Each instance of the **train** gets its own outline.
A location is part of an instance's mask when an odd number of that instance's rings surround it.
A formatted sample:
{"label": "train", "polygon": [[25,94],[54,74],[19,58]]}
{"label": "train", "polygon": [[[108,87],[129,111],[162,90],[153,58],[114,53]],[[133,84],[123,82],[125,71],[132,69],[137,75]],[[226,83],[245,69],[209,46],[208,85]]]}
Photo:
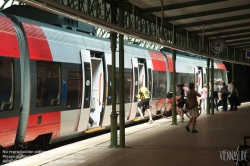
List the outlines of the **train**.
{"label": "train", "polygon": [[[111,97],[116,97],[117,112],[119,110],[119,60],[119,49],[116,53],[116,96],[111,96],[112,82],[112,77],[111,73],[112,69],[110,41],[109,39],[100,38],[92,34],[88,34],[70,29],[22,17],[12,14],[0,12],[0,113],[0,147],[6,149],[12,149],[21,144],[23,148],[31,146],[36,147],[40,150],[48,145],[65,140],[82,136],[92,129],[102,129],[110,127],[110,117],[112,109]],[[141,81],[149,90],[153,98],[159,98],[166,99],[167,92],[173,91],[173,81],[172,76],[173,68],[172,53],[167,51],[157,51],[126,44],[124,44],[124,79],[125,123],[132,123],[136,117],[137,105],[138,82]],[[198,88],[202,88],[204,83],[208,82],[206,75],[207,69],[206,59],[188,56],[177,52],[176,65],[176,82],[187,83],[191,81],[198,83]],[[227,81],[227,71],[225,66],[222,61],[214,60],[214,78]]]}

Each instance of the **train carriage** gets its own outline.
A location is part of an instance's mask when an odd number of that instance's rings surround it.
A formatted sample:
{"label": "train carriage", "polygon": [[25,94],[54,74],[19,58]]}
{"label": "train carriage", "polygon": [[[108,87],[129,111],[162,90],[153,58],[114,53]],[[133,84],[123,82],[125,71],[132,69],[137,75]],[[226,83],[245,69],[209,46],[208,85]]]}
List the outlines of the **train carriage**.
{"label": "train carriage", "polygon": [[[104,39],[91,35],[71,30],[13,15],[0,13],[0,36],[2,40],[0,42],[4,47],[0,47],[0,81],[1,86],[0,95],[0,145],[3,147],[9,147],[15,144],[15,142],[34,147],[40,150],[44,148],[48,143],[53,143],[82,135],[87,131],[101,129],[110,126],[110,117],[112,108],[111,101],[113,96],[116,100],[117,111],[119,111],[119,65],[119,53],[116,51],[116,96],[111,95],[112,83],[112,67],[110,43],[108,39]],[[124,45],[124,81],[125,121],[130,124],[136,117],[137,106],[138,82],[142,81],[143,85],[148,87],[151,92],[153,98],[160,98],[165,101],[167,92],[172,91],[172,56],[170,52],[161,52],[133,46],[129,45]],[[187,83],[190,81],[198,82],[200,89],[206,81],[206,61],[203,59],[192,58],[178,54],[176,62],[177,82]],[[216,60],[215,65],[215,78],[227,81],[227,74],[226,69],[222,62]]]}

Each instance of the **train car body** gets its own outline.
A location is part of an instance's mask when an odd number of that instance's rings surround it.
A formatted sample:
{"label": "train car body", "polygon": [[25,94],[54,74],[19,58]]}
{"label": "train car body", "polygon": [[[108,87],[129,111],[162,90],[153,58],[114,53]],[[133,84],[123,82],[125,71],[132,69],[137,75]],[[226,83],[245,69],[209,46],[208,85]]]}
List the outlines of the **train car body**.
{"label": "train car body", "polygon": [[[12,15],[0,13],[0,45],[0,81],[2,89],[0,92],[1,105],[0,116],[0,145],[3,147],[8,147],[13,145],[17,142],[22,143],[32,143],[36,140],[41,148],[46,142],[53,143],[82,135],[87,130],[109,126],[112,108],[111,98],[116,97],[117,111],[119,111],[119,65],[119,54],[116,55],[116,96],[111,96],[112,83],[111,66],[111,52],[109,40],[43,23],[36,21]],[[171,53],[154,51],[128,45],[124,45],[124,76],[125,121],[130,123],[136,116],[137,106],[138,82],[142,81],[143,85],[148,87],[152,94],[153,98],[166,98],[166,93],[172,90],[172,57]],[[199,85],[201,89],[203,83],[207,83],[206,76],[206,65],[205,60],[201,60],[180,55],[177,55],[176,66],[177,78],[177,82],[187,83],[191,81],[197,82],[200,77],[201,80]],[[215,62],[218,79],[227,80],[226,71],[225,67],[222,62]]]}

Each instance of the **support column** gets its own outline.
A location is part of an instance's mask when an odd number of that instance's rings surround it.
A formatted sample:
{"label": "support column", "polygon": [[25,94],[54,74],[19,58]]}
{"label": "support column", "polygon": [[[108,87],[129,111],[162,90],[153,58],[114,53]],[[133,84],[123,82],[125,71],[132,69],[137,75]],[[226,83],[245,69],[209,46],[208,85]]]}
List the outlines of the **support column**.
{"label": "support column", "polygon": [[213,94],[214,90],[214,61],[215,60],[211,59],[211,114],[214,114],[214,92]]}
{"label": "support column", "polygon": [[[123,148],[125,147],[125,114],[124,97],[124,35],[120,34],[119,35],[119,97],[120,95],[119,104],[120,108],[119,119],[120,129],[119,127],[120,135],[120,147]],[[119,3],[119,26],[124,27],[124,13],[123,0],[120,0]]]}
{"label": "support column", "polygon": [[[177,125],[176,109],[176,66],[175,68],[176,62],[176,50],[172,50],[172,54],[173,68],[172,77],[173,83],[172,87],[173,85],[173,90],[172,105],[172,125]],[[175,44],[176,44],[176,29],[174,28],[174,24],[173,26],[173,30],[172,43]]]}
{"label": "support column", "polygon": [[[116,104],[116,45],[117,33],[111,32],[111,36],[110,40],[111,42],[112,60],[112,98],[111,96],[112,101],[112,105],[111,120],[111,143],[110,147],[112,148],[116,148],[117,146],[117,121]],[[113,0],[111,4],[111,19],[112,23],[116,24],[116,5],[115,0]]]}
{"label": "support column", "polygon": [[175,68],[176,68],[175,66],[176,62],[175,64],[176,60],[176,50],[172,50],[172,54],[173,70],[172,74],[173,86],[172,84],[173,88],[173,92],[172,103],[172,125],[177,125],[177,121],[176,110],[176,72]]}
{"label": "support column", "polygon": [[207,75],[207,109],[206,107],[207,111],[207,115],[211,114],[210,113],[210,100],[209,91],[210,87],[209,82],[209,72],[210,62],[210,58],[207,58],[207,73],[206,71]]}

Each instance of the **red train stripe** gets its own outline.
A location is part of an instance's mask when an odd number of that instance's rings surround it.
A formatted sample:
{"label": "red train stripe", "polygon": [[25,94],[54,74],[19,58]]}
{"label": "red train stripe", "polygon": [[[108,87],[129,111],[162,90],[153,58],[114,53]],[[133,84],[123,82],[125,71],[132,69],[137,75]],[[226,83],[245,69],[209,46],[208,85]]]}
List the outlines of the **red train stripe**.
{"label": "red train stripe", "polygon": [[163,54],[162,53],[149,50],[150,51],[148,51],[151,57],[154,69],[154,70],[161,71],[166,71],[166,61]]}
{"label": "red train stripe", "polygon": [[19,117],[11,117],[13,118],[0,119],[0,145],[4,147],[5,147],[9,146],[14,145],[18,124]]}
{"label": "red train stripe", "polygon": [[[50,112],[52,113],[48,113],[31,115],[29,117],[26,134],[25,138],[25,142],[31,141],[33,140],[40,135],[46,134],[49,133],[53,133],[52,136],[52,138],[58,138],[60,135],[60,112]],[[40,124],[37,124],[39,115],[40,116],[42,116],[42,120]]]}
{"label": "red train stripe", "polygon": [[24,22],[22,23],[26,34],[28,44],[28,48],[30,59],[35,60],[53,61],[52,55],[50,49],[48,42],[44,33],[40,26],[35,25],[28,23],[24,23]]}
{"label": "red train stripe", "polygon": [[226,68],[224,64],[216,62],[217,68],[220,70],[226,70]]}
{"label": "red train stripe", "polygon": [[18,58],[20,57],[18,45],[18,42],[15,30],[11,20],[8,18],[7,18],[0,16],[0,52],[0,56],[5,56],[9,57]]}

